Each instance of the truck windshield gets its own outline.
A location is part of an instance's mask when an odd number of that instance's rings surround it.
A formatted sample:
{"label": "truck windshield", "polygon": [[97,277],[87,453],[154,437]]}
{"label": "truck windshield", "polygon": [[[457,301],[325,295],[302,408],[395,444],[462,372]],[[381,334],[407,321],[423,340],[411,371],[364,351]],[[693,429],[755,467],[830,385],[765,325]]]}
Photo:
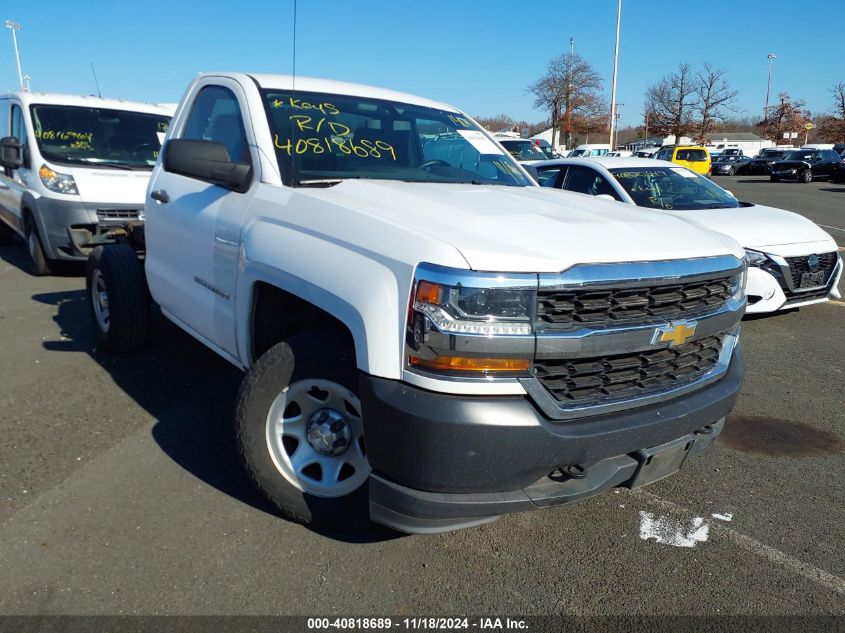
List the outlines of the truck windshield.
{"label": "truck windshield", "polygon": [[168,128],[170,117],[125,110],[41,104],[31,106],[34,135],[42,157],[55,163],[78,164],[106,167],[116,166],[151,170],[157,159],[163,138]]}
{"label": "truck windshield", "polygon": [[294,185],[320,184],[350,178],[382,179],[438,183],[466,183],[517,186],[530,186],[531,182],[517,163],[468,118],[456,112],[385,100],[333,94],[264,90],[263,94],[277,157],[285,182]]}
{"label": "truck windshield", "polygon": [[631,197],[637,206],[659,209],[690,210],[725,208],[739,208],[741,204],[724,190],[707,179],[685,168],[678,167],[611,168],[611,173]]}

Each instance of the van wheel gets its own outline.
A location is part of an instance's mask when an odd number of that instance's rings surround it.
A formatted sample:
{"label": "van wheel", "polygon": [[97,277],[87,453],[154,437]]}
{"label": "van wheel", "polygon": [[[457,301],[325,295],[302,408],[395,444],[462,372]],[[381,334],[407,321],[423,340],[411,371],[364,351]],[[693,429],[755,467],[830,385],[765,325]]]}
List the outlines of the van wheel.
{"label": "van wheel", "polygon": [[310,526],[341,530],[359,530],[370,526],[368,502],[368,481],[371,469],[367,460],[364,441],[361,403],[357,395],[357,372],[352,345],[342,337],[318,331],[298,334],[270,348],[248,372],[240,388],[234,422],[238,448],[247,472],[262,494],[287,518]]}
{"label": "van wheel", "polygon": [[96,327],[100,344],[106,349],[119,352],[136,350],[144,346],[149,338],[151,303],[142,265],[133,250],[125,243],[96,247],[89,256],[86,274],[86,294],[91,315]]}
{"label": "van wheel", "polygon": [[0,246],[4,246],[9,245],[13,237],[14,232],[11,228],[0,219]]}
{"label": "van wheel", "polygon": [[29,219],[25,225],[25,235],[30,257],[30,273],[35,276],[46,276],[51,274],[50,262],[45,255],[41,240],[38,234],[37,228],[33,220]]}
{"label": "van wheel", "polygon": [[802,173],[801,177],[801,181],[804,183],[808,183],[812,182],[813,178],[813,175],[811,169],[807,169]]}

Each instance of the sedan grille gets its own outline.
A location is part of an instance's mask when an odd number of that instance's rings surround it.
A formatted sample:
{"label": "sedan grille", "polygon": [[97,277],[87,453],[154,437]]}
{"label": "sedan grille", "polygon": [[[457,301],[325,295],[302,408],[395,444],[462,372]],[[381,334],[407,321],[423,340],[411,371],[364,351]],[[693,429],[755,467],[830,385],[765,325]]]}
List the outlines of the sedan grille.
{"label": "sedan grille", "polygon": [[810,256],[790,257],[785,258],[789,266],[794,288],[800,288],[802,274],[810,272],[824,272],[825,283],[829,280],[837,261],[837,254],[833,252],[828,253],[817,255],[818,261],[816,267],[811,267],[809,263]]}
{"label": "sedan grille", "polygon": [[695,381],[714,369],[718,362],[724,339],[723,335],[707,337],[672,348],[588,358],[557,360],[537,360],[533,373],[561,406],[566,408],[595,405],[620,400],[628,400],[678,388]]}
{"label": "sedan grille", "polygon": [[667,320],[688,319],[709,313],[721,307],[732,295],[730,276],[715,279],[668,285],[618,289],[589,289],[539,290],[536,326],[538,331],[545,331],[583,326],[593,327],[616,326],[621,324],[650,322],[656,319]]}

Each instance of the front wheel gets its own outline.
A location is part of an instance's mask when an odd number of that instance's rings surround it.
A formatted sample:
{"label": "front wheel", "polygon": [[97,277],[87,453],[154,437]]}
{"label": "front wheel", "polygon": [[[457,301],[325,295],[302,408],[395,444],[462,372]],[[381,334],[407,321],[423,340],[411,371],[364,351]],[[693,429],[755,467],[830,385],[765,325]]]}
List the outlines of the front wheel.
{"label": "front wheel", "polygon": [[736,173],[736,172],[735,168],[731,167],[730,167],[728,171],[728,175],[730,176],[734,176]]}
{"label": "front wheel", "polygon": [[100,344],[111,351],[124,352],[139,349],[147,342],[149,335],[151,302],[142,265],[133,249],[123,244],[96,247],[89,256],[86,274],[86,293],[91,316],[96,326]]}
{"label": "front wheel", "polygon": [[813,179],[813,175],[811,170],[807,169],[802,173],[801,178],[801,182],[806,183],[810,183]]}
{"label": "front wheel", "polygon": [[28,249],[30,256],[30,271],[33,276],[46,276],[51,274],[50,260],[46,257],[40,237],[39,238],[37,227],[31,218],[26,224],[25,232]]}
{"label": "front wheel", "polygon": [[357,373],[352,346],[341,338],[315,331],[299,334],[269,349],[248,372],[240,389],[234,424],[239,450],[247,472],[262,494],[287,518],[304,524],[331,529],[355,530],[370,526],[368,507],[368,481],[371,469],[367,460],[363,434],[362,408],[357,393]]}

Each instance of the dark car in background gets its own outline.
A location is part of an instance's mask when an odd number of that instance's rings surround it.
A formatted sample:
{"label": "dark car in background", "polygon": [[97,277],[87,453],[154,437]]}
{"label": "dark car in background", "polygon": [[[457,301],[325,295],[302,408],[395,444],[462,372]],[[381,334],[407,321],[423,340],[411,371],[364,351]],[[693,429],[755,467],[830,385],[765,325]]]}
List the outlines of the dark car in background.
{"label": "dark car in background", "polygon": [[790,152],[783,160],[775,161],[771,167],[770,179],[774,182],[784,179],[788,179],[808,183],[815,179],[822,178],[832,179],[842,162],[842,157],[833,150],[797,150]]}
{"label": "dark car in background", "polygon": [[524,162],[547,160],[547,156],[533,140],[525,139],[496,137],[496,139],[517,161]]}
{"label": "dark car in background", "polygon": [[745,170],[748,175],[767,175],[770,173],[772,164],[777,161],[784,159],[789,152],[794,150],[768,149],[762,149],[758,155],[752,158]]}
{"label": "dark car in background", "polygon": [[843,159],[836,165],[835,165],[831,175],[831,181],[838,183],[845,183],[845,155],[843,155]]}
{"label": "dark car in background", "polygon": [[712,158],[712,175],[739,175],[747,173],[747,169],[751,161],[749,157],[733,154],[721,154]]}

